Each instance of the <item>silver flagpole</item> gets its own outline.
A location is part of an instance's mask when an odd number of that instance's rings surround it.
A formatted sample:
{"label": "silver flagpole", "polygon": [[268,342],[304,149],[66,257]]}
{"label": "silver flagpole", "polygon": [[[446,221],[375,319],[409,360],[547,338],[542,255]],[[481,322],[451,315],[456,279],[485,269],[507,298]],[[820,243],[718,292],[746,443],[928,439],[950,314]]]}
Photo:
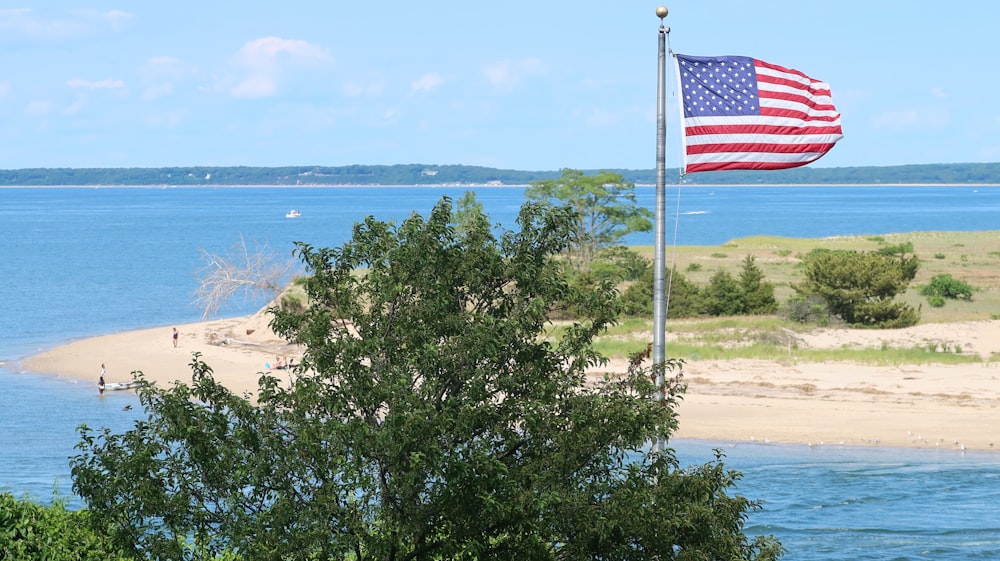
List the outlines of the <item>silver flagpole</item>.
{"label": "silver flagpole", "polygon": [[[666,311],[665,284],[666,249],[666,231],[665,227],[666,209],[665,176],[666,171],[665,156],[666,121],[665,110],[666,35],[670,30],[662,23],[668,12],[666,7],[658,6],[655,13],[660,19],[657,88],[656,182],[655,203],[654,281],[653,285],[654,313],[652,362],[656,378],[658,400],[664,400],[663,387],[665,383],[665,333]],[[658,454],[664,449],[665,443],[662,437],[658,435],[654,444],[654,452]]]}

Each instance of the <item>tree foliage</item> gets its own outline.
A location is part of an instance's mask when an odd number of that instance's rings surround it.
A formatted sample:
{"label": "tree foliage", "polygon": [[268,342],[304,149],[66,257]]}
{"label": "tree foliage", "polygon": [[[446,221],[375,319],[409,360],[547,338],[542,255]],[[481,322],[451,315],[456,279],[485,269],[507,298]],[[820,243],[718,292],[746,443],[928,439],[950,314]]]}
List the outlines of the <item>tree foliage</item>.
{"label": "tree foliage", "polygon": [[[698,316],[702,311],[701,289],[675,268],[667,275],[667,305],[666,310],[668,318],[686,318]],[[653,269],[649,268],[642,278],[625,289],[622,296],[623,313],[632,316],[652,317],[653,311],[653,288],[654,278]]]}
{"label": "tree foliage", "polygon": [[476,229],[477,227],[481,227],[488,222],[488,217],[484,212],[482,203],[479,201],[474,191],[466,191],[461,198],[457,201],[453,221],[456,228],[460,233]]}
{"label": "tree foliage", "polygon": [[[756,258],[749,254],[744,258],[738,277],[724,270],[717,271],[705,286],[701,287],[689,281],[679,272],[675,270],[667,277],[668,298],[667,305],[667,317],[680,318],[707,315],[711,316],[771,314],[777,311],[778,305],[774,296],[774,284],[766,281],[762,270],[756,264]],[[652,269],[648,269],[646,274],[637,282],[626,288],[623,297],[624,313],[637,316],[651,316],[653,308],[652,296],[653,278]]]}
{"label": "tree foliage", "polygon": [[26,500],[20,500],[8,493],[1,493],[0,498],[0,559],[23,561],[113,561],[125,559],[124,554],[114,548],[103,532],[92,530],[86,522],[88,515],[87,511],[69,511],[59,500],[50,505],[42,505]]}
{"label": "tree foliage", "polygon": [[603,171],[593,175],[585,175],[581,170],[563,169],[561,177],[532,182],[525,192],[526,198],[531,201],[570,207],[578,214],[568,250],[569,261],[577,272],[588,271],[599,250],[616,245],[625,236],[633,232],[644,232],[652,229],[652,212],[637,203],[634,191],[634,184],[626,181],[617,173]]}
{"label": "tree foliage", "polygon": [[748,315],[771,314],[778,310],[778,304],[774,294],[775,288],[773,283],[766,281],[763,271],[756,263],[756,256],[749,254],[744,257],[739,275],[740,294],[742,302],[742,313]]}
{"label": "tree foliage", "polygon": [[[171,559],[208,557],[227,551],[247,559],[467,560],[556,559],[775,559],[781,548],[772,538],[748,538],[741,530],[754,501],[727,494],[740,476],[717,461],[682,469],[671,451],[649,452],[650,438],[668,438],[678,422],[674,410],[682,388],[679,361],[659,365],[668,375],[665,387],[653,387],[654,372],[635,358],[627,374],[588,384],[584,369],[603,362],[590,343],[615,319],[615,291],[606,283],[581,292],[568,283],[556,256],[571,242],[577,223],[572,210],[527,204],[520,211],[520,231],[495,236],[482,220],[459,232],[454,226],[450,200],[443,199],[426,220],[415,214],[397,227],[371,218],[355,226],[352,240],[339,249],[318,249],[302,243],[298,249],[310,273],[306,285],[311,304],[303,313],[275,309],[274,329],[307,349],[290,386],[263,375],[255,398],[233,395],[214,381],[211,368],[194,356],[192,385],[138,390],[150,418],[123,434],[85,429],[72,470],[75,491],[89,503],[94,521],[137,557]],[[569,304],[586,314],[553,339],[550,313]]]}
{"label": "tree foliage", "polygon": [[704,312],[711,316],[723,316],[740,315],[744,313],[745,306],[742,297],[742,288],[738,281],[727,271],[719,270],[710,277],[709,283],[701,292],[701,299]]}
{"label": "tree foliage", "polygon": [[600,250],[593,264],[592,271],[595,277],[602,280],[625,281],[636,281],[652,269],[650,261],[629,248],[624,246],[617,245]]}
{"label": "tree foliage", "polygon": [[737,277],[724,270],[718,271],[711,277],[707,286],[702,289],[700,295],[704,313],[714,316],[757,315],[774,313],[778,307],[774,294],[774,284],[764,280],[764,273],[756,263],[756,257],[748,253],[743,260]]}
{"label": "tree foliage", "polygon": [[817,295],[825,301],[830,312],[850,325],[887,328],[904,327],[916,324],[919,319],[919,312],[904,302],[893,301],[895,297],[905,291],[915,276],[919,267],[919,259],[915,256],[877,252],[863,252],[843,250],[834,251],[820,249],[809,252],[804,261],[806,281],[791,287],[801,296]]}
{"label": "tree foliage", "polygon": [[929,283],[919,289],[920,294],[929,297],[937,297],[951,299],[970,301],[972,300],[973,290],[972,286],[966,282],[955,278],[949,274],[941,274],[933,276]]}

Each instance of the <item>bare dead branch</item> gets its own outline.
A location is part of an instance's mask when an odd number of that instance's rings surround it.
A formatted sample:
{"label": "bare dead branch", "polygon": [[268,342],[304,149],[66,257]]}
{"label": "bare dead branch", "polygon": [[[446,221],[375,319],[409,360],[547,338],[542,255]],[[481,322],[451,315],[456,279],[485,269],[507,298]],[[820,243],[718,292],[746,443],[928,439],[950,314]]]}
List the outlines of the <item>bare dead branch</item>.
{"label": "bare dead branch", "polygon": [[198,272],[199,286],[195,293],[196,302],[203,310],[203,317],[208,318],[239,295],[248,298],[264,296],[273,299],[282,292],[289,281],[297,262],[291,255],[284,257],[272,250],[265,244],[254,243],[253,248],[249,247],[245,238],[241,235],[240,242],[236,244],[225,254],[214,254],[204,249],[200,250],[205,264]]}

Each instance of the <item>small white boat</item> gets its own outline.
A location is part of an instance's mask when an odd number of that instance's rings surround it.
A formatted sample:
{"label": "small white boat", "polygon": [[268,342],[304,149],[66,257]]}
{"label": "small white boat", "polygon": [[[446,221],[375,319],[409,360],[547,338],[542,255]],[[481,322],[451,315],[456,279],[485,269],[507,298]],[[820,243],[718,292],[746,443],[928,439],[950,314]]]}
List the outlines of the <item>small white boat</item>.
{"label": "small white boat", "polygon": [[155,381],[151,383],[137,380],[125,382],[113,382],[104,384],[103,390],[107,391],[128,390],[137,388],[144,385],[151,385],[155,384]]}
{"label": "small white boat", "polygon": [[123,390],[132,389],[139,385],[137,381],[133,381],[129,382],[124,382],[106,383],[103,388],[107,391]]}
{"label": "small white boat", "polygon": [[301,214],[300,212],[294,209],[293,209],[286,213],[286,218],[296,218],[302,215]]}

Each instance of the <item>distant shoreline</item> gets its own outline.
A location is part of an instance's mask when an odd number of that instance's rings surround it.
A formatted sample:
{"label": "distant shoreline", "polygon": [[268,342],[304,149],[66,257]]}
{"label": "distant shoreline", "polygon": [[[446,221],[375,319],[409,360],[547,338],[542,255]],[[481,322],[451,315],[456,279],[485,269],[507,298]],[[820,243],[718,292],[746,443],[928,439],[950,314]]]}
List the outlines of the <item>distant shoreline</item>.
{"label": "distant shoreline", "polygon": [[[250,166],[178,166],[122,168],[31,168],[0,170],[0,185],[24,187],[43,186],[249,186],[400,186],[423,185],[465,186],[511,186],[526,185],[536,181],[561,178],[565,170],[519,170],[470,165],[405,164],[383,165],[355,165],[336,166],[303,165],[270,167]],[[1000,163],[954,163],[880,166],[824,167],[805,166],[782,170],[735,170],[684,174],[676,167],[665,170],[668,184],[714,187],[726,185],[738,186],[831,185],[962,185],[977,186],[1000,185]],[[637,185],[655,185],[658,177],[655,169],[604,168],[574,170],[589,175],[606,172],[615,174],[625,182]]]}
{"label": "distant shoreline", "polygon": [[[144,184],[45,185],[0,185],[0,189],[59,189],[63,188],[78,189],[190,189],[207,188],[216,189],[269,188],[411,188],[443,188],[464,187],[482,189],[525,188],[530,184],[503,184],[499,185],[468,183],[442,183],[438,184],[303,184],[299,185],[277,184],[254,184],[242,185],[220,184],[178,185]],[[884,183],[759,183],[743,185],[721,183],[717,184],[684,184],[668,183],[666,187],[701,188],[750,188],[767,187],[792,188],[805,187],[809,188],[824,187],[899,187],[903,188],[914,187],[940,187],[959,188],[1000,187],[1000,183],[894,183],[890,184]],[[655,187],[654,184],[636,183],[636,187]]]}

